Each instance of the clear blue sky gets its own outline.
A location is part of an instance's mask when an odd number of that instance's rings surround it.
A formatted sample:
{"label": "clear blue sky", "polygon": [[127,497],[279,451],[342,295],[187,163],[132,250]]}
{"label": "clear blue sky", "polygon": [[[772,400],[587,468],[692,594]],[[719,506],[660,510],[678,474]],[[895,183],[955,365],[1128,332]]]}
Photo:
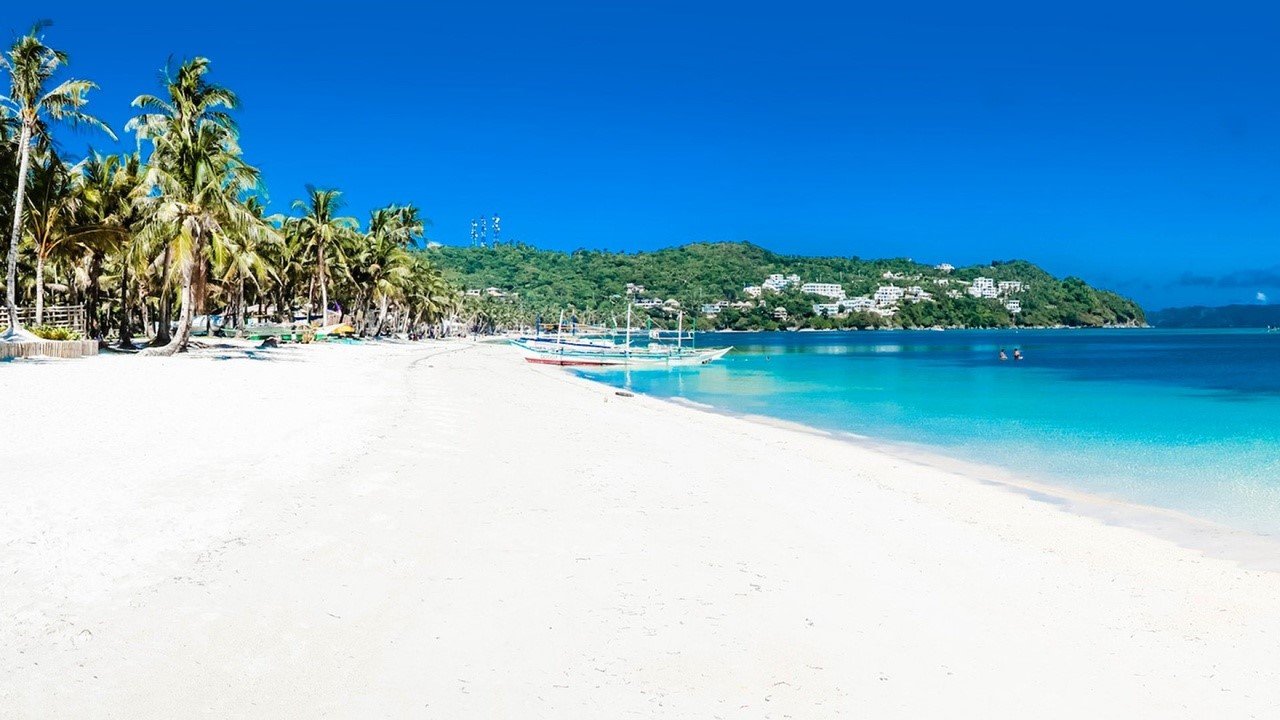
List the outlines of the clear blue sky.
{"label": "clear blue sky", "polygon": [[1132,295],[1150,308],[1191,303],[1254,302],[1259,292],[1280,300],[1280,9],[1218,2],[1196,5],[978,3],[647,2],[629,3],[222,3],[212,12],[197,4],[150,5],[60,2],[38,7],[6,4],[0,26],[18,33],[40,16],[55,20],[46,39],[71,53],[73,73],[100,83],[91,107],[118,129],[129,116],[132,96],[154,90],[165,59],[204,55],[213,61],[212,77],[241,93],[243,146],[249,159],[263,169],[276,208],[285,208],[307,182],[344,189],[354,215],[391,201],[418,203],[435,222],[432,239],[465,244],[472,215],[499,212],[506,237],[550,248],[645,249],[702,240],[748,240],[785,253],[909,257],[957,265],[1018,256]]}

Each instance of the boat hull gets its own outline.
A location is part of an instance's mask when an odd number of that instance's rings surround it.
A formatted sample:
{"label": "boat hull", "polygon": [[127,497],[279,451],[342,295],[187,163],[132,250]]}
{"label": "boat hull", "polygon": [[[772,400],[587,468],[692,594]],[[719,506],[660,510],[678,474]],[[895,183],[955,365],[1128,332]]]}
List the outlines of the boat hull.
{"label": "boat hull", "polygon": [[606,352],[540,351],[525,348],[525,358],[529,363],[559,366],[599,367],[621,366],[634,367],[650,367],[654,368],[703,365],[720,359],[733,348],[716,348],[704,350],[687,350],[660,353],[638,352],[624,353]]}

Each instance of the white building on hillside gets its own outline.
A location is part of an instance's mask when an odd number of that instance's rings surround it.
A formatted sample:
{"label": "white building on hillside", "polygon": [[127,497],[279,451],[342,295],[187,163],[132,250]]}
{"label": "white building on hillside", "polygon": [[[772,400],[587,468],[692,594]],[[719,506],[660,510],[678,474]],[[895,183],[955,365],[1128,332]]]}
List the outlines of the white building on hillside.
{"label": "white building on hillside", "polygon": [[841,300],[839,304],[842,308],[848,311],[861,312],[865,312],[873,310],[876,307],[876,303],[873,299],[863,296]]}
{"label": "white building on hillside", "polygon": [[846,294],[842,286],[836,283],[821,283],[812,282],[801,285],[801,292],[823,296],[838,300],[845,298]]}
{"label": "white building on hillside", "polygon": [[1019,314],[1022,310],[1020,301],[1015,299],[1010,299],[1005,304],[1006,309],[1012,314]]}
{"label": "white building on hillside", "polygon": [[1022,281],[1001,281],[997,284],[997,288],[1000,294],[1019,293],[1023,292],[1024,288]]}
{"label": "white building on hillside", "polygon": [[817,315],[829,317],[835,316],[841,314],[841,305],[838,303],[816,303],[812,305],[813,313]]}
{"label": "white building on hillside", "polygon": [[974,279],[967,291],[970,295],[976,298],[996,298],[1000,292],[996,289],[995,281],[991,278],[979,277]]}
{"label": "white building on hillside", "polygon": [[772,290],[776,292],[780,292],[790,286],[800,284],[800,276],[793,274],[785,276],[779,273],[769,275],[760,285],[765,289]]}
{"label": "white building on hillside", "polygon": [[762,286],[744,286],[743,292],[747,297],[758,298],[762,293]]}
{"label": "white building on hillside", "polygon": [[879,287],[874,294],[873,298],[877,305],[882,306],[893,305],[902,299],[905,293],[904,289],[900,287],[891,285]]}
{"label": "white building on hillside", "polygon": [[788,283],[785,277],[781,274],[772,274],[761,283],[762,288],[774,291],[779,292],[786,288]]}
{"label": "white building on hillside", "polygon": [[935,266],[935,269],[939,270],[940,272],[947,273],[954,271],[954,266],[948,263],[942,263]]}
{"label": "white building on hillside", "polygon": [[904,299],[909,302],[932,302],[932,295],[919,286],[912,286],[907,288],[904,294]]}

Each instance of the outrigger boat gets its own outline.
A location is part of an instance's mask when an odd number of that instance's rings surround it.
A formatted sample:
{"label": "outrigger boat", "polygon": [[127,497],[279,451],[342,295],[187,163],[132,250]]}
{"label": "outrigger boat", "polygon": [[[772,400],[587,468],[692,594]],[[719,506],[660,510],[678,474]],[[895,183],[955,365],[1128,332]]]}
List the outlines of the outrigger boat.
{"label": "outrigger boat", "polygon": [[[655,367],[691,366],[707,364],[723,357],[730,351],[731,347],[700,349],[684,346],[683,314],[680,315],[675,346],[654,343],[635,347],[631,341],[631,307],[628,306],[626,338],[624,342],[618,343],[603,339],[574,336],[567,340],[563,332],[559,332],[553,337],[525,337],[510,341],[524,352],[527,361],[531,363],[564,366],[608,367],[614,366]],[[563,312],[558,328],[563,331]]]}

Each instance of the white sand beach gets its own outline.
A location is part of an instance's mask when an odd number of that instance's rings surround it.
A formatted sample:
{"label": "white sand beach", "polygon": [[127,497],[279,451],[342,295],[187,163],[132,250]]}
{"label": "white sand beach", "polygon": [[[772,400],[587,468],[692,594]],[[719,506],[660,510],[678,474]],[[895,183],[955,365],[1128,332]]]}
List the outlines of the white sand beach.
{"label": "white sand beach", "polygon": [[0,718],[833,718],[1280,718],[1280,575],[1211,556],[974,478],[820,435],[727,417],[644,397],[626,397],[553,368],[530,367],[504,347],[457,343],[289,347],[246,358],[239,352],[159,359],[119,357],[0,364],[5,413],[0,458]]}

